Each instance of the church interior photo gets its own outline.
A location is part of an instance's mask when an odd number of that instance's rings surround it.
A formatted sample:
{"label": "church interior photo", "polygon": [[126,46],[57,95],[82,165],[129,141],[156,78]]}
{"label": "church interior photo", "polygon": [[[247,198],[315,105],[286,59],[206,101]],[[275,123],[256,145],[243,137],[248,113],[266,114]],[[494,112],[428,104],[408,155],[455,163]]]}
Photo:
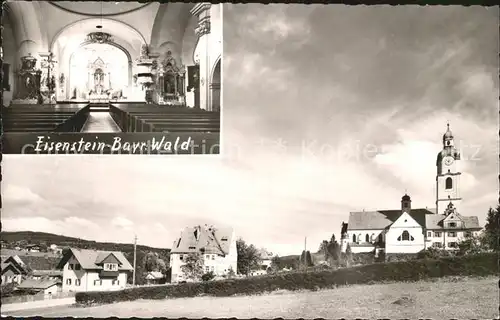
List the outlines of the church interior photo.
{"label": "church interior photo", "polygon": [[8,1],[2,4],[2,73],[3,77],[2,114],[4,132],[220,132],[222,32],[222,4],[197,3],[124,2]]}

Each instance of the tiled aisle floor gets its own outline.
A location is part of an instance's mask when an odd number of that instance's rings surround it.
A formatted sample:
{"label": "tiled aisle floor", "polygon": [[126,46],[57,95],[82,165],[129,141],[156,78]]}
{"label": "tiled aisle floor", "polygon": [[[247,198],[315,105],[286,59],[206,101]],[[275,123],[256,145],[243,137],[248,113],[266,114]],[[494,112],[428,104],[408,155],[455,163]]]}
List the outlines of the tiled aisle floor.
{"label": "tiled aisle floor", "polygon": [[122,132],[118,126],[115,122],[111,117],[109,113],[105,112],[90,112],[88,119],[83,128],[81,132],[96,133],[103,133]]}

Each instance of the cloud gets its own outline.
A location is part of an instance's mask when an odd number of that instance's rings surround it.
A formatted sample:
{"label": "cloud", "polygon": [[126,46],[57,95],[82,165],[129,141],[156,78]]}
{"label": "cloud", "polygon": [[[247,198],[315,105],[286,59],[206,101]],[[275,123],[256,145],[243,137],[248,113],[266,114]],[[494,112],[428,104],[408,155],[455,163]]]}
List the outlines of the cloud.
{"label": "cloud", "polygon": [[116,227],[125,229],[126,230],[130,230],[134,223],[126,218],[122,217],[116,217],[112,220],[111,224]]}

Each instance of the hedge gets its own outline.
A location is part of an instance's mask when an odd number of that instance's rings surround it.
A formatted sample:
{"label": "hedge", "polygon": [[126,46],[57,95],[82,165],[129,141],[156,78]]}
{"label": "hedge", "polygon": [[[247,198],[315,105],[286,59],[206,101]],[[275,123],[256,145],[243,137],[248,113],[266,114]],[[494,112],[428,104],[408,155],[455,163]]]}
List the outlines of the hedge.
{"label": "hedge", "polygon": [[305,289],[314,290],[350,284],[363,284],[386,281],[415,281],[428,278],[450,276],[465,276],[469,275],[482,276],[496,274],[498,270],[497,262],[498,256],[494,253],[484,253],[476,255],[435,259],[405,261],[364,265],[356,267],[312,272],[294,272],[273,274],[263,276],[194,283],[188,283],[173,285],[131,288],[119,291],[93,292],[80,292],[76,294],[76,304],[83,305],[103,304],[141,299],[158,299],[188,297],[194,297],[202,294],[221,297],[242,294],[248,295],[268,292],[280,289],[287,290],[296,290]]}

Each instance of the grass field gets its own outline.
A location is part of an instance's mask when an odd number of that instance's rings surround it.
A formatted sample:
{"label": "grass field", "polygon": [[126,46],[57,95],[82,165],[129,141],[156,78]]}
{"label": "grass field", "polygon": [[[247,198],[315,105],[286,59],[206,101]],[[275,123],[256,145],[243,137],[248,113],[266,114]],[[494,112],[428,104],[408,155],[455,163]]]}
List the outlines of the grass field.
{"label": "grass field", "polygon": [[141,300],[94,307],[82,308],[70,306],[10,313],[9,316],[31,316],[62,317],[66,316],[106,318],[111,316],[148,318],[155,317],[220,318],[224,317],[255,318],[389,318],[473,319],[493,319],[498,317],[499,294],[496,277],[476,278],[443,278],[430,281],[365,285],[356,285],[312,292],[311,291],[287,292],[279,291],[262,295],[227,297],[218,298],[208,297],[155,300]]}

